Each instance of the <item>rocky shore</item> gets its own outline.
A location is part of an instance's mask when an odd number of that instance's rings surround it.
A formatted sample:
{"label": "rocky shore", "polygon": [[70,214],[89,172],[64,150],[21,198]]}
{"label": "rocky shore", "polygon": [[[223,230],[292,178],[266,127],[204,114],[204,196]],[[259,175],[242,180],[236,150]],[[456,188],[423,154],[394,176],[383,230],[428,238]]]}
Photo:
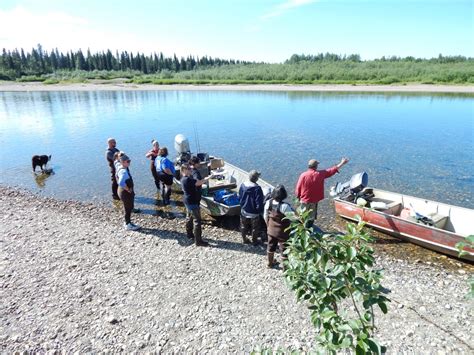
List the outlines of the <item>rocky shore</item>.
{"label": "rocky shore", "polygon": [[[296,303],[294,294],[288,288],[280,270],[265,269],[265,248],[242,245],[238,233],[206,224],[202,233],[213,246],[209,248],[197,248],[186,238],[183,218],[168,219],[146,214],[135,214],[132,220],[143,227],[140,232],[128,232],[123,229],[121,211],[72,201],[59,201],[6,187],[0,187],[1,217],[0,290],[0,349],[1,353],[26,352],[53,353],[57,351],[69,353],[103,352],[224,353],[232,352],[245,353],[264,348],[310,351],[314,336],[306,305]],[[378,331],[375,336],[392,353],[473,353],[473,304],[463,297],[468,292],[467,280],[474,267],[463,263],[453,269],[437,264],[396,258],[385,253],[377,253],[377,266],[385,270],[384,286],[390,290],[389,314],[377,316]]]}
{"label": "rocky shore", "polygon": [[235,85],[227,85],[213,84],[209,85],[179,84],[163,85],[127,83],[127,79],[119,78],[108,80],[91,80],[86,83],[75,83],[45,84],[41,82],[24,82],[0,81],[0,91],[11,91],[15,92],[34,91],[135,91],[164,91],[173,90],[187,91],[185,90],[200,91],[285,91],[308,92],[352,92],[417,93],[457,93],[474,94],[474,85],[445,85],[423,84],[390,85],[340,84],[312,84],[308,85],[286,84],[257,84],[247,85],[243,84]]}

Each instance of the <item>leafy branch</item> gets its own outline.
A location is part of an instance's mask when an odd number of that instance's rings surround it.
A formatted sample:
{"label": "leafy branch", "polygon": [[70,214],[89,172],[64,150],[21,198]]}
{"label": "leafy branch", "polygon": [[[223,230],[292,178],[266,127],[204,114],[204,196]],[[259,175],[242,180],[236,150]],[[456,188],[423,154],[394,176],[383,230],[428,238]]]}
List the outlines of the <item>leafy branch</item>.
{"label": "leafy branch", "polygon": [[[458,249],[459,253],[459,257],[461,257],[468,254],[468,251],[465,249],[468,248],[472,250],[474,249],[474,235],[470,235],[466,237],[464,241],[459,242],[454,246]],[[470,286],[470,290],[466,296],[468,297],[466,298],[474,299],[474,276],[471,276],[468,281]]]}
{"label": "leafy branch", "polygon": [[[387,305],[389,301],[383,294],[383,289],[381,285],[382,273],[374,268],[375,261],[372,248],[368,244],[372,239],[365,231],[363,221],[356,224],[348,223],[346,234],[322,234],[305,227],[309,214],[309,210],[298,216],[291,216],[291,235],[286,253],[288,254],[285,276],[291,288],[295,291],[298,300],[308,302],[311,313],[311,322],[315,326],[317,347],[332,354],[343,349],[353,349],[357,354],[370,353],[381,354],[384,350],[372,336],[375,330],[374,306],[378,306],[383,313],[388,313]],[[350,300],[354,312],[350,312],[343,300]]]}

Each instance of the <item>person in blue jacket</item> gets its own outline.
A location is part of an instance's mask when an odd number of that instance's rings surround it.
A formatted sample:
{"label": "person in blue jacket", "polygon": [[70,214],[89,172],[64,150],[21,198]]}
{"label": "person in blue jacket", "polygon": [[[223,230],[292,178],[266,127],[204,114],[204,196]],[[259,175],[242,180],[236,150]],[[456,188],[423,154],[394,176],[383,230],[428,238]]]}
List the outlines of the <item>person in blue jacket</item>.
{"label": "person in blue jacket", "polygon": [[159,151],[158,156],[155,160],[155,166],[157,174],[161,183],[161,193],[163,200],[163,205],[169,205],[173,182],[173,178],[175,173],[175,168],[173,162],[167,158],[168,154],[168,149],[165,147],[161,147]]}
{"label": "person in blue jacket", "polygon": [[252,245],[258,245],[258,239],[261,234],[260,217],[264,209],[264,198],[262,188],[257,183],[261,173],[255,170],[251,170],[249,173],[249,180],[241,184],[239,191],[239,199],[241,207],[241,232],[244,244],[249,244],[250,240],[246,237],[249,233],[252,237]]}

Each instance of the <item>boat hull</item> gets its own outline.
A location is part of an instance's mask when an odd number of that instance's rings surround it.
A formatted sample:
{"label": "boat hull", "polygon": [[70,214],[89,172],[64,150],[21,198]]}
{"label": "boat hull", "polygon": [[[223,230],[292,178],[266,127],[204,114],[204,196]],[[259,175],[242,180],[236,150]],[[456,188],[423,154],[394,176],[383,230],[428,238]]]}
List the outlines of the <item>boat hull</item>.
{"label": "boat hull", "polygon": [[[406,220],[396,216],[359,206],[353,203],[336,198],[334,201],[336,213],[344,218],[356,221],[358,216],[370,226],[380,231],[429,249],[455,257],[459,257],[459,252],[455,246],[455,244],[465,239],[464,236],[437,228]],[[474,249],[465,249],[468,253],[460,258],[474,262]]]}

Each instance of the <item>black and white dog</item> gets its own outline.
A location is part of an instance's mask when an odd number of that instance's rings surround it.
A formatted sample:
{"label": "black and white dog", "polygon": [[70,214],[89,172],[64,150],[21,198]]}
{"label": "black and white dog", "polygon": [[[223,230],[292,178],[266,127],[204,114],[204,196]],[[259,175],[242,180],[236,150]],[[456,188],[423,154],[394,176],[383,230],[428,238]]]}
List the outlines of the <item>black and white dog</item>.
{"label": "black and white dog", "polygon": [[35,171],[37,166],[39,166],[40,167],[42,172],[46,171],[44,169],[46,165],[51,159],[51,155],[47,156],[48,155],[44,155],[38,156],[40,155],[34,155],[32,158],[32,165],[33,171]]}

